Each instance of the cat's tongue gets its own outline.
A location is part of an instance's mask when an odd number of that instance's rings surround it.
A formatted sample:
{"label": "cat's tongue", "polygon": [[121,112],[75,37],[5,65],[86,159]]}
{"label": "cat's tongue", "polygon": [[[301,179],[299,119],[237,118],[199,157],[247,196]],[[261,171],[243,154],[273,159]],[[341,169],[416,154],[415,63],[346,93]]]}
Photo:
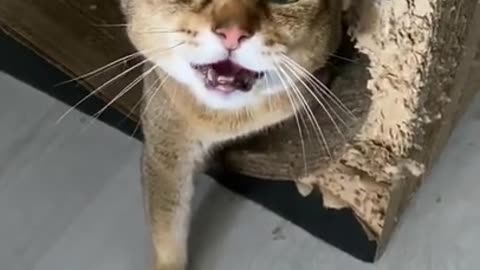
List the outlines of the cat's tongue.
{"label": "cat's tongue", "polygon": [[242,69],[239,65],[237,65],[231,61],[227,60],[212,64],[211,67],[218,75],[223,76],[233,76]]}

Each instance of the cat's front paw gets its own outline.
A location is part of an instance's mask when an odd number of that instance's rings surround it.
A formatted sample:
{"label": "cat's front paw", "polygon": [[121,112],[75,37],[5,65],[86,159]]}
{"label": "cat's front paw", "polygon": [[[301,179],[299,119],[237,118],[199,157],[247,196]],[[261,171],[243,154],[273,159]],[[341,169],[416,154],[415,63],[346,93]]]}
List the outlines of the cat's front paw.
{"label": "cat's front paw", "polygon": [[186,248],[184,244],[172,239],[166,238],[162,238],[162,241],[158,241],[156,244],[157,249],[155,266],[155,270],[186,270]]}

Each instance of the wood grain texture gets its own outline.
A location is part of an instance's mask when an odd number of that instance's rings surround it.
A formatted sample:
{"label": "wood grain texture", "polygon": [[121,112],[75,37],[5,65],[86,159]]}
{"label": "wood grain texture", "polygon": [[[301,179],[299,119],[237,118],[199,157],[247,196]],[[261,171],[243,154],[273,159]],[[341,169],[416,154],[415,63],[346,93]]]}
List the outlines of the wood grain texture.
{"label": "wood grain texture", "polygon": [[[0,7],[0,27],[66,73],[75,78],[102,67],[135,51],[130,43],[122,27],[105,27],[104,24],[119,24],[124,22],[116,0],[85,0],[81,1],[63,0],[36,1],[31,0],[2,0]],[[92,90],[96,89],[115,76],[133,66],[134,61],[130,62],[126,61],[119,65],[105,71],[97,76],[88,77],[78,82]],[[98,91],[97,95],[109,101],[116,97],[119,92],[139,75],[140,69],[133,71]],[[141,84],[114,103],[117,108],[137,120],[137,107],[131,115],[130,111],[135,107],[141,96]]]}

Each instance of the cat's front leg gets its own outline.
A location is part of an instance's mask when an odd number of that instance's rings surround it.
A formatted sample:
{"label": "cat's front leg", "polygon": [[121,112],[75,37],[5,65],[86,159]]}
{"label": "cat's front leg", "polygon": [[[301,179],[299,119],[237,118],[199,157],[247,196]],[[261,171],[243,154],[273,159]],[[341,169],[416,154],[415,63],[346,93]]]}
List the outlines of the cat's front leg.
{"label": "cat's front leg", "polygon": [[180,152],[157,152],[145,151],[143,159],[143,185],[148,218],[150,223],[155,255],[155,270],[184,270],[187,262],[187,244],[188,230],[190,215],[190,203],[193,193],[193,160],[184,160],[188,157]]}

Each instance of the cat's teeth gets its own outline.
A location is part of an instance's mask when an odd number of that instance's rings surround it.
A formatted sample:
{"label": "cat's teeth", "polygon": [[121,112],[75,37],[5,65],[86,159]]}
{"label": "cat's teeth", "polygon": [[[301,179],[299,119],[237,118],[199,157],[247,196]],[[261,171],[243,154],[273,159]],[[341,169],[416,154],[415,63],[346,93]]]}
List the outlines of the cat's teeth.
{"label": "cat's teeth", "polygon": [[217,79],[217,75],[214,69],[209,69],[207,73],[207,76],[208,80],[213,81],[211,82],[215,82]]}
{"label": "cat's teeth", "polygon": [[217,81],[221,84],[231,83],[233,82],[235,78],[232,76],[226,77],[228,76],[219,76],[217,79]]}

